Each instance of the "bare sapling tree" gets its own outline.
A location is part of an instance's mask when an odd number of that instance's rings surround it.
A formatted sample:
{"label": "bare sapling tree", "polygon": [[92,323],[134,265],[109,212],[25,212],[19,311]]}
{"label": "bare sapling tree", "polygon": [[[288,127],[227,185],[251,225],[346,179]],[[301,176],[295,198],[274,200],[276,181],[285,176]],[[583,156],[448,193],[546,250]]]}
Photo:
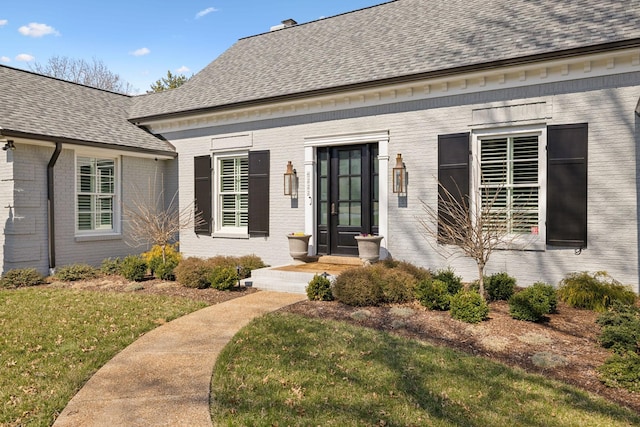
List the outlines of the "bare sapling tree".
{"label": "bare sapling tree", "polygon": [[499,248],[507,248],[512,245],[515,239],[522,239],[521,235],[513,231],[519,225],[528,224],[531,218],[531,210],[526,209],[527,201],[520,200],[516,207],[514,203],[508,203],[505,194],[507,190],[503,187],[493,187],[490,191],[481,191],[480,199],[471,204],[468,195],[458,194],[458,198],[440,182],[438,182],[438,202],[436,206],[421,200],[426,217],[418,218],[428,237],[436,241],[435,249],[449,256],[459,252],[475,261],[477,265],[479,286],[479,292],[484,298],[484,276],[485,268],[492,253]]}
{"label": "bare sapling tree", "polygon": [[165,197],[164,186],[161,186],[160,190],[156,190],[155,179],[152,184],[150,179],[146,195],[135,186],[132,190],[133,195],[129,198],[130,202],[124,205],[124,212],[129,228],[129,232],[127,236],[127,244],[133,247],[158,245],[162,250],[162,261],[166,264],[166,250],[169,245],[176,242],[181,231],[201,225],[204,221],[199,213],[194,211],[194,203],[179,209],[178,202],[178,192],[176,191],[168,202]]}

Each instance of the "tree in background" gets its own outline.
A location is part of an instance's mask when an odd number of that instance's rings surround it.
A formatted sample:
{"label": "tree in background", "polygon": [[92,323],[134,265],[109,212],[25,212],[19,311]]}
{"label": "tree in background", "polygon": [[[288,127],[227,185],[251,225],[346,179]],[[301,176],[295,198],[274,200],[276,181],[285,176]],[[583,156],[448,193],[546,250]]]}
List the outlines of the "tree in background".
{"label": "tree in background", "polygon": [[190,79],[180,73],[175,75],[169,70],[167,72],[167,76],[157,80],[155,83],[150,86],[151,90],[147,91],[147,93],[155,93],[177,88],[185,83]]}
{"label": "tree in background", "polygon": [[52,56],[44,65],[37,62],[29,66],[30,70],[37,73],[60,79],[117,93],[128,94],[133,91],[132,86],[118,75],[109,70],[103,61],[94,58],[89,62],[83,59],[76,59],[64,56]]}

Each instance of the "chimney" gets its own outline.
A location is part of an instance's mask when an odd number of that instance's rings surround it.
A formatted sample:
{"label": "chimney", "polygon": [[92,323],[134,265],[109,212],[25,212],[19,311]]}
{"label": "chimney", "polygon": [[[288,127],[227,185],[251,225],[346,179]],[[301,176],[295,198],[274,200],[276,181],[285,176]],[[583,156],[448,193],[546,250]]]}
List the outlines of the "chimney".
{"label": "chimney", "polygon": [[288,19],[281,21],[281,24],[274,26],[270,27],[270,31],[275,31],[297,25],[297,22],[293,19]]}

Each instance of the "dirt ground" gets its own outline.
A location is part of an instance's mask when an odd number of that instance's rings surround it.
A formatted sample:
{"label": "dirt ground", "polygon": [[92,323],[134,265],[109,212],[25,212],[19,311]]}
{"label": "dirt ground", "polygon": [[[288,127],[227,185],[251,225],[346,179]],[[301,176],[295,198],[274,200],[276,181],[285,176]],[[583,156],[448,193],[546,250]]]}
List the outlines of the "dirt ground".
{"label": "dirt ground", "polygon": [[[304,301],[282,309],[286,311],[312,317],[336,319],[366,327],[387,331],[403,336],[457,349],[478,356],[484,357],[560,380],[599,395],[640,412],[640,394],[607,387],[599,381],[596,370],[612,353],[597,344],[599,327],[595,322],[598,315],[592,311],[572,309],[560,303],[558,307],[558,313],[549,315],[545,322],[537,323],[514,320],[509,315],[507,302],[495,302],[490,304],[490,319],[474,325],[452,319],[448,312],[430,311],[417,304],[394,306],[357,308],[334,302],[320,302]],[[173,282],[154,280],[139,283],[132,283],[122,279],[104,278],[91,281],[66,284],[54,283],[55,286],[92,290],[157,294],[195,299],[212,305],[257,291],[256,289],[241,287],[228,292],[223,292],[212,289],[190,289]]]}

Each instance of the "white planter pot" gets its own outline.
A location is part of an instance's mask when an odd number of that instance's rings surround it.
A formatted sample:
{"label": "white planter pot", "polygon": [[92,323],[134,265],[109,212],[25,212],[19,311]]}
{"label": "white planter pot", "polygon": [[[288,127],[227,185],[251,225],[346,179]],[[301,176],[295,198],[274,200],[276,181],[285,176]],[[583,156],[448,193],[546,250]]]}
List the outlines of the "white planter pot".
{"label": "white planter pot", "polygon": [[374,263],[378,261],[380,256],[380,243],[384,236],[363,236],[359,235],[355,237],[358,245],[358,249],[359,257],[365,264]]}
{"label": "white planter pot", "polygon": [[294,260],[303,261],[307,260],[308,254],[308,246],[311,235],[293,235],[289,234],[287,237],[289,241],[289,247],[290,255]]}

